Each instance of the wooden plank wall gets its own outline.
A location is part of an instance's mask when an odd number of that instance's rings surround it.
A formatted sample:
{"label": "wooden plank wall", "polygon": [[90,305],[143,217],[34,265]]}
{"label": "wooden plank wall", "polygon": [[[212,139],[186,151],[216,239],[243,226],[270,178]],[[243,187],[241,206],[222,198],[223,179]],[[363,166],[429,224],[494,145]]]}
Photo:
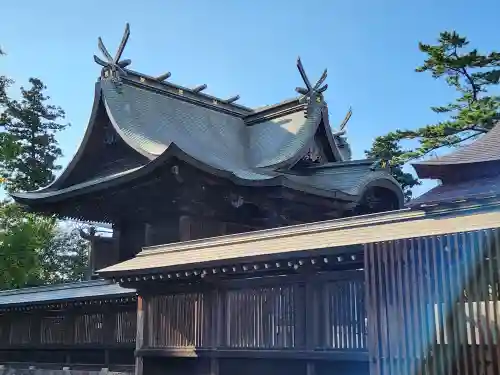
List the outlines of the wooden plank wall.
{"label": "wooden plank wall", "polygon": [[436,375],[446,374],[487,375],[500,374],[500,286],[499,282],[500,260],[500,238],[498,229],[471,232],[369,244],[365,246],[366,291],[367,301],[370,372],[374,375]]}
{"label": "wooden plank wall", "polygon": [[136,318],[135,303],[128,306],[118,306],[104,305],[90,306],[77,309],[69,309],[57,311],[45,311],[41,310],[19,311],[0,314],[0,348],[21,348],[25,346],[33,347],[62,346],[86,346],[90,345],[113,346],[121,346],[134,345],[136,337]]}
{"label": "wooden plank wall", "polygon": [[146,316],[146,331],[144,348],[179,348],[252,349],[343,350],[362,351],[367,349],[364,283],[364,273],[359,271],[345,271],[306,279],[281,277],[246,280],[232,280],[225,283],[219,283],[217,288],[203,291],[195,290],[144,296]]}

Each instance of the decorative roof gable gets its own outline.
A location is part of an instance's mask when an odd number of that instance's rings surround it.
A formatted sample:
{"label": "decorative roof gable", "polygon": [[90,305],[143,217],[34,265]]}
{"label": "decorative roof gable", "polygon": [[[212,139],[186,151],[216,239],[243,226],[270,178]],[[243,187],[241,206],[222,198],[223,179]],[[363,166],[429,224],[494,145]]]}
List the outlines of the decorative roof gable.
{"label": "decorative roof gable", "polygon": [[[143,163],[68,187],[62,181],[69,177],[66,172],[52,185],[37,192],[14,194],[14,198],[25,202],[35,199],[61,199],[69,194],[73,195],[91,186],[95,190],[97,185],[105,182],[106,186],[147,173],[171,157],[175,157],[204,171],[230,180],[239,185],[256,186],[282,186],[329,197],[343,196],[345,200],[359,201],[368,180],[374,186],[374,175],[385,186],[389,185],[398,199],[402,199],[401,189],[387,171],[375,171],[362,167],[362,173],[351,173],[357,180],[347,179],[353,183],[340,192],[337,186],[344,184],[323,171],[309,171],[306,177],[296,173],[286,173],[310,152],[310,148],[315,142],[328,162],[342,165],[350,160],[350,148],[345,137],[346,125],[351,115],[350,111],[335,134],[329,126],[328,110],[323,94],[327,88],[325,70],[318,81],[313,85],[307,76],[299,57],[297,67],[306,87],[295,89],[301,96],[275,105],[257,109],[252,109],[236,104],[238,96],[223,100],[203,93],[206,84],[189,89],[169,82],[170,72],[154,78],[128,69],[131,61],[121,59],[130,31],[128,24],[114,59],[109,53],[99,37],[99,47],[106,60],[94,56],[95,61],[103,67],[96,89],[94,112],[104,110],[113,130],[107,136],[103,135],[103,141],[116,142],[115,135],[138,155],[142,157]],[[87,147],[85,141],[70,165],[70,170],[80,163]],[[95,127],[95,114],[88,129]],[[321,180],[321,187],[313,185]],[[352,168],[348,162],[346,168]]]}

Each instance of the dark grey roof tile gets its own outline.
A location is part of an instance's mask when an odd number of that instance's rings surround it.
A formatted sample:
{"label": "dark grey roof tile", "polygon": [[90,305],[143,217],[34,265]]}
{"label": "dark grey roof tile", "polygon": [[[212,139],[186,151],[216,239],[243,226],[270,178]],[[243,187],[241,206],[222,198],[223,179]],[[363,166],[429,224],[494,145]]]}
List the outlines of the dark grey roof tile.
{"label": "dark grey roof tile", "polygon": [[135,290],[124,288],[108,280],[94,280],[90,281],[86,281],[47,286],[17,289],[0,291],[0,306],[28,304],[39,304],[64,301],[68,300],[89,299],[97,299],[109,297],[115,297],[135,295]]}
{"label": "dark grey roof tile", "polygon": [[493,160],[500,160],[500,147],[497,146],[500,144],[500,122],[498,122],[490,131],[471,143],[458,148],[449,154],[425,161],[414,163],[413,165],[418,168],[419,165],[437,165],[460,164],[467,164],[492,161]]}
{"label": "dark grey roof tile", "polygon": [[487,177],[479,179],[473,179],[452,184],[443,184],[436,187],[409,202],[408,207],[417,207],[423,205],[427,205],[452,202],[461,200],[493,196],[500,194],[500,175],[491,177]]}

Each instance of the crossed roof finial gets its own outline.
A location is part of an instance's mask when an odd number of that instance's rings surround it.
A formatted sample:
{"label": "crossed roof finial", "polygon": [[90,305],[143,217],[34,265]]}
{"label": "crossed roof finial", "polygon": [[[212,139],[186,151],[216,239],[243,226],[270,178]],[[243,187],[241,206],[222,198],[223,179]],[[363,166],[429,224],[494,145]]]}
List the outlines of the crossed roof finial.
{"label": "crossed roof finial", "polygon": [[333,136],[337,136],[338,137],[342,136],[346,133],[347,129],[347,125],[352,115],[352,108],[349,108],[349,109],[345,117],[340,126],[338,131],[334,131],[333,134]]}
{"label": "crossed roof finial", "polygon": [[297,62],[297,67],[304,82],[307,88],[301,87],[297,87],[296,90],[299,93],[305,96],[310,96],[316,93],[316,94],[323,93],[328,87],[327,83],[321,87],[320,87],[327,78],[327,70],[326,68],[320,78],[314,86],[312,86],[306,74],[300,58],[299,56]]}
{"label": "crossed roof finial", "polygon": [[124,68],[131,64],[131,60],[129,59],[121,60],[122,55],[127,42],[130,35],[130,27],[127,22],[125,29],[121,42],[114,58],[110,54],[106,48],[100,36],[98,39],[98,45],[99,49],[107,61],[105,61],[95,55],[94,54],[94,58],[95,62],[104,67],[108,67],[111,71],[119,74],[120,75],[126,76],[127,74]]}

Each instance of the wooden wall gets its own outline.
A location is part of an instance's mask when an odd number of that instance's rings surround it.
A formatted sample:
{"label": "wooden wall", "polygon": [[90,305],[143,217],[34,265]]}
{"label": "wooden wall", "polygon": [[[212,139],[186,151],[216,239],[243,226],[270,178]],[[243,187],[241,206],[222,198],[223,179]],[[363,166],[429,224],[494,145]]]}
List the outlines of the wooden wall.
{"label": "wooden wall", "polygon": [[454,374],[491,375],[500,373],[500,286],[499,282],[500,260],[500,239],[498,229],[377,243],[366,245],[365,259],[369,329],[368,333],[371,374],[388,375],[427,375]]}
{"label": "wooden wall", "polygon": [[0,363],[13,362],[21,362],[44,363],[48,362],[61,363],[87,363],[107,365],[111,363],[129,363],[133,361],[133,350],[135,346],[136,332],[136,313],[135,304],[131,303],[127,305],[86,305],[60,310],[39,310],[4,312],[0,314]]}
{"label": "wooden wall", "polygon": [[[217,359],[218,373],[228,373],[237,369],[231,363],[231,357],[246,358],[254,374],[261,367],[271,372],[274,362],[289,362],[293,359],[301,359],[293,368],[301,373],[297,368],[307,368],[309,359],[352,361],[365,361],[364,353],[367,348],[364,282],[364,273],[359,271],[343,271],[305,277],[301,276],[275,277],[255,279],[218,281],[214,284],[206,283],[202,289],[199,285],[178,290],[166,291],[160,295],[156,291],[149,294],[143,293],[145,321],[143,346],[139,350],[139,355],[144,357],[144,373],[155,373],[155,368],[166,370],[173,366],[193,366],[188,357],[207,358],[207,366],[214,366],[213,360]],[[168,364],[157,357],[170,358]],[[185,362],[172,358],[185,357]],[[199,360],[196,366],[202,366]]]}

